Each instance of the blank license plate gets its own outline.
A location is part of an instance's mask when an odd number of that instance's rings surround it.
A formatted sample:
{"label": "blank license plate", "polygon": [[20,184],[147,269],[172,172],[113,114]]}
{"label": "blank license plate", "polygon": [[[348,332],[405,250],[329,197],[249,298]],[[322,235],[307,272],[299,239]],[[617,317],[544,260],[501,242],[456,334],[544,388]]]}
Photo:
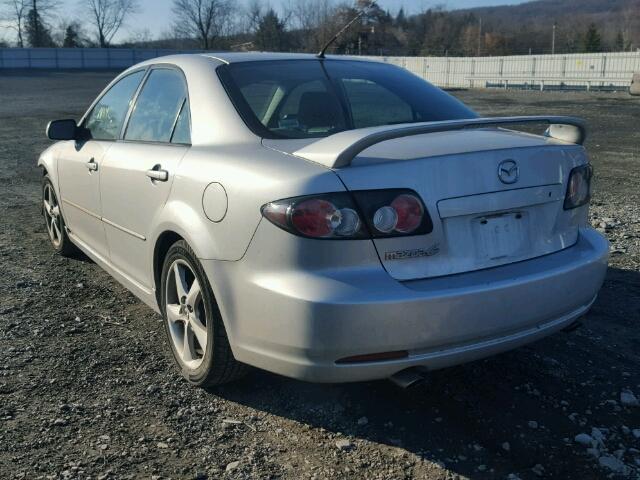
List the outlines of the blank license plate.
{"label": "blank license plate", "polygon": [[479,217],[473,219],[473,229],[477,250],[479,257],[492,260],[515,256],[521,254],[527,243],[528,233],[528,223],[525,213],[514,212],[499,215]]}

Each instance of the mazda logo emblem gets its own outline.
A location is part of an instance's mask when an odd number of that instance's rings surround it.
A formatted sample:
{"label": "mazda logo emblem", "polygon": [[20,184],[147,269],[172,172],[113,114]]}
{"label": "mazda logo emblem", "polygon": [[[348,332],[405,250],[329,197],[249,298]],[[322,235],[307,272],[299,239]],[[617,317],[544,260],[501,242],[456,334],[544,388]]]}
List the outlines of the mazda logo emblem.
{"label": "mazda logo emblem", "polygon": [[505,184],[512,184],[517,182],[519,178],[519,169],[518,165],[515,160],[508,159],[501,162],[498,166],[498,176],[501,182]]}

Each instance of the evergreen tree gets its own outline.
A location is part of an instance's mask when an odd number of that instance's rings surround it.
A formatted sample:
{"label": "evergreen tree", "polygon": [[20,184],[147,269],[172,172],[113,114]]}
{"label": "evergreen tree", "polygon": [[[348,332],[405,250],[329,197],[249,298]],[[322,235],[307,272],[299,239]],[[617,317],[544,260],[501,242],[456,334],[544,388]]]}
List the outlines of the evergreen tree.
{"label": "evergreen tree", "polygon": [[395,23],[396,25],[404,28],[407,24],[407,18],[403,7],[401,7],[397,14],[396,18],[395,19]]}
{"label": "evergreen tree", "polygon": [[284,22],[280,20],[277,14],[273,9],[269,9],[260,21],[255,36],[255,43],[258,49],[265,51],[283,51],[287,50],[287,34]]}
{"label": "evergreen tree", "polygon": [[28,42],[31,47],[50,47],[55,46],[50,31],[44,23],[39,13],[36,8],[32,8],[28,12],[25,23],[25,31]]}
{"label": "evergreen tree", "polygon": [[624,36],[622,32],[623,31],[618,31],[618,33],[615,40],[615,50],[619,52],[624,51],[626,48]]}
{"label": "evergreen tree", "polygon": [[65,32],[63,43],[63,48],[77,48],[82,46],[80,41],[79,34],[75,25],[71,24],[66,27]]}
{"label": "evergreen tree", "polygon": [[601,37],[595,24],[591,23],[588,28],[585,36],[584,47],[585,51],[590,53],[595,52],[601,52]]}

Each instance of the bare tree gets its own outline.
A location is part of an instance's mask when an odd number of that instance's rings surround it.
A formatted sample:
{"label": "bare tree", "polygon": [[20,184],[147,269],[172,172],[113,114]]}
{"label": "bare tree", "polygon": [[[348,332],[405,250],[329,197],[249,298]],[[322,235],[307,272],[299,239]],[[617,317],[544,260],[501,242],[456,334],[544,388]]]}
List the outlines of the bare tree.
{"label": "bare tree", "polygon": [[35,37],[38,38],[40,34],[37,29],[49,22],[46,21],[46,15],[50,13],[58,7],[58,0],[0,0],[0,20],[6,20],[6,28],[16,31],[17,43],[18,47],[23,48],[25,45],[26,29],[26,25],[29,15],[39,20],[36,25]]}
{"label": "bare tree", "polygon": [[176,17],[174,27],[177,33],[186,37],[197,39],[202,49],[209,49],[221,37],[230,32],[233,26],[232,20],[235,9],[234,3],[230,0],[174,0],[173,5],[173,11]]}
{"label": "bare tree", "polygon": [[264,11],[265,9],[262,3],[262,0],[250,0],[246,8],[246,16],[244,19],[246,25],[241,26],[241,30],[248,33],[254,34],[258,29],[265,12]]}
{"label": "bare tree", "polygon": [[24,24],[25,18],[28,12],[29,0],[3,0],[1,4],[3,8],[3,14],[1,18],[7,22],[6,27],[16,32],[18,48],[24,48]]}
{"label": "bare tree", "polygon": [[292,22],[291,26],[293,30],[297,30],[298,40],[298,49],[305,51],[313,51],[317,50],[322,42],[320,37],[324,38],[324,27],[330,20],[331,15],[335,9],[332,0],[293,0],[289,2],[288,9]]}
{"label": "bare tree", "polygon": [[108,47],[113,38],[122,26],[128,16],[138,11],[139,5],[138,0],[82,0],[86,8],[89,12],[91,16],[90,21],[95,29],[98,42],[101,48]]}

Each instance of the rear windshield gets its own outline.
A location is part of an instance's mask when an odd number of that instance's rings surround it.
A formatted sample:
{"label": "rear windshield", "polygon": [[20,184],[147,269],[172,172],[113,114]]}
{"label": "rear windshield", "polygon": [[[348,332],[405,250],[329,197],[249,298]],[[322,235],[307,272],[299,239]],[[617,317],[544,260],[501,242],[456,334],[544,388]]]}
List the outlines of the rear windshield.
{"label": "rear windshield", "polygon": [[307,138],[324,137],[341,131],[383,125],[476,118],[476,114],[458,100],[407,71],[401,68],[382,63],[338,60],[309,60],[264,61],[237,63],[222,66],[217,70],[221,80],[241,116],[254,133],[267,138]]}

